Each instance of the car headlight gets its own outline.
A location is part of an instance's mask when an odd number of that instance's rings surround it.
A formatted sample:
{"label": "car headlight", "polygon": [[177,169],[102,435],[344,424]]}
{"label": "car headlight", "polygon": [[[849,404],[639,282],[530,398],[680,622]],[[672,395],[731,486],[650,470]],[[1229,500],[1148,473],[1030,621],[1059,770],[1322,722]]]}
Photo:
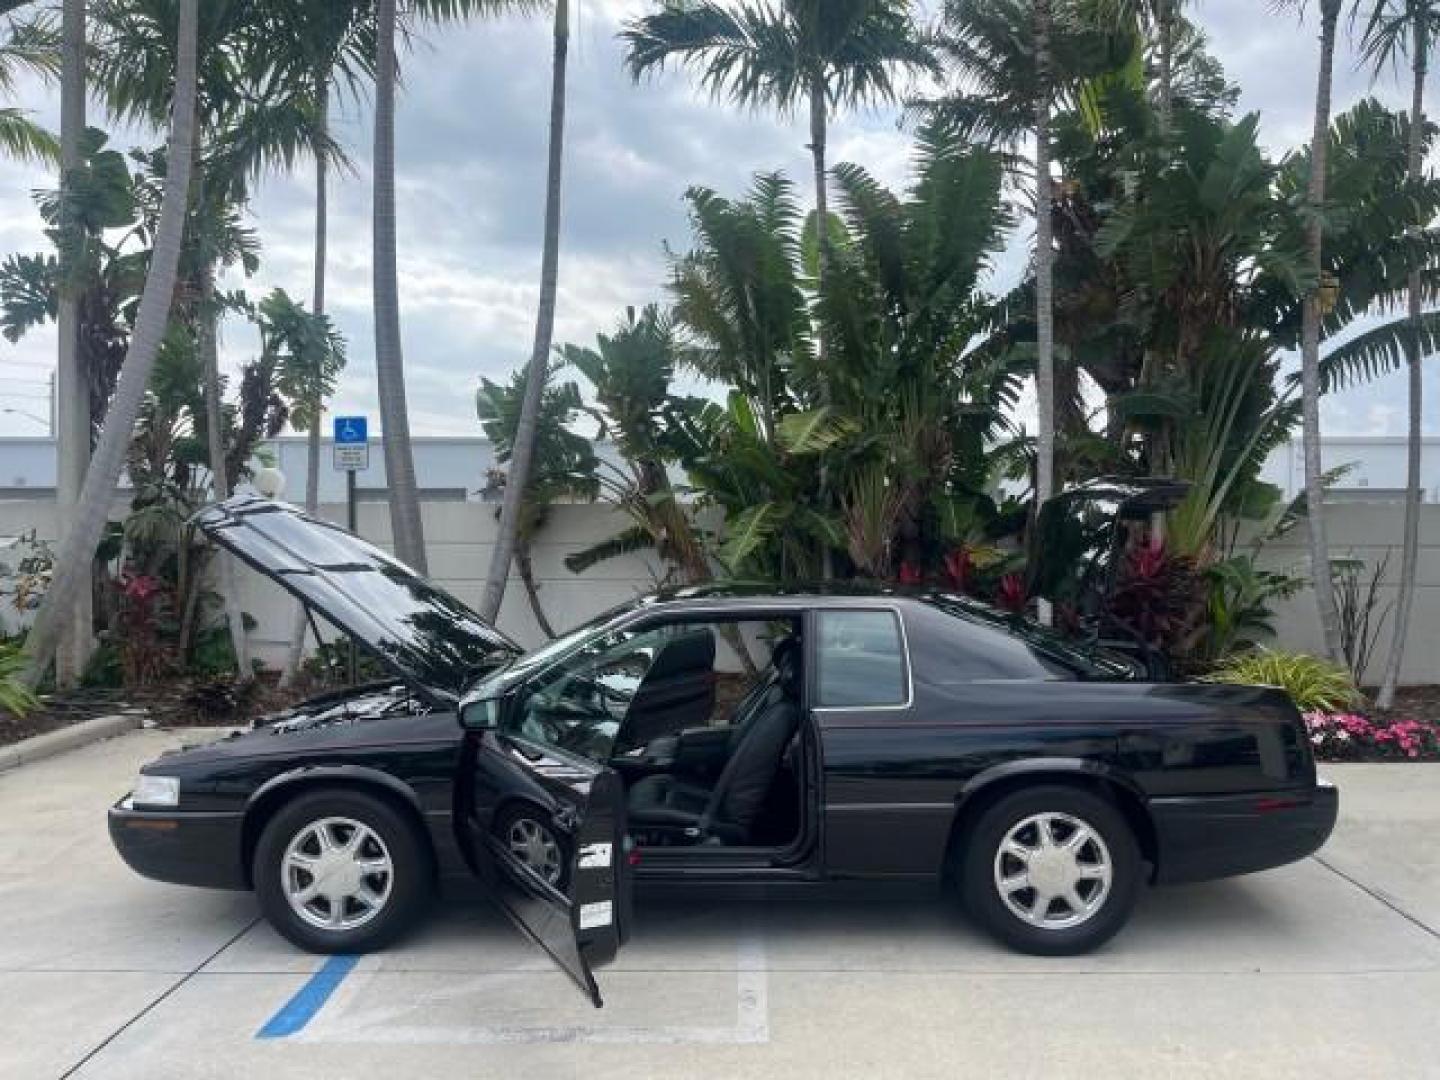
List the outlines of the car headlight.
{"label": "car headlight", "polygon": [[180,782],[178,777],[146,774],[142,773],[138,777],[132,791],[132,803],[137,806],[173,807],[179,804]]}

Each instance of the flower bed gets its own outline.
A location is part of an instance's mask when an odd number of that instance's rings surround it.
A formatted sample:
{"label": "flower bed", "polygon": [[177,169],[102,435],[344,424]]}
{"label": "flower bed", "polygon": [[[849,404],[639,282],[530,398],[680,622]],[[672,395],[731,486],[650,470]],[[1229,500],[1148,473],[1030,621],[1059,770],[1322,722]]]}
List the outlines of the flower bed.
{"label": "flower bed", "polygon": [[1440,760],[1440,724],[1428,720],[1376,718],[1354,713],[1335,714],[1312,712],[1304,716],[1317,759],[1327,761]]}

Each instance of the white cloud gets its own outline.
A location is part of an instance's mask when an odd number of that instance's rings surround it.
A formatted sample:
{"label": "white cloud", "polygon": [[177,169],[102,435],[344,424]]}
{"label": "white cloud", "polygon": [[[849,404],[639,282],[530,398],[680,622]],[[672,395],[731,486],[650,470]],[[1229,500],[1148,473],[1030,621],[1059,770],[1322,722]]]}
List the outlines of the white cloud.
{"label": "white cloud", "polygon": [[[528,357],[533,336],[542,226],[550,49],[548,20],[509,17],[459,28],[424,29],[427,42],[404,59],[405,81],[397,116],[398,202],[402,327],[413,427],[417,433],[475,432],[471,391],[480,375],[502,380]],[[737,193],[755,172],[784,168],[808,202],[811,170],[804,119],[740,110],[710,98],[687,73],[672,71],[633,85],[614,34],[623,20],[650,10],[649,0],[602,0],[576,9],[572,46],[557,341],[589,341],[633,306],[664,297],[664,242],[683,250],[688,240],[682,195],[691,183]],[[1243,88],[1242,108],[1263,110],[1263,136],[1276,153],[1308,138],[1315,63],[1314,28],[1268,12],[1257,19],[1257,0],[1207,0],[1193,9],[1230,74]],[[369,109],[345,101],[337,107],[334,129],[354,160],[354,170],[332,178],[328,307],[350,344],[350,362],[335,403],[339,409],[375,410],[371,300]],[[308,168],[260,184],[253,207],[264,250],[262,270],[246,287],[258,295],[277,285],[309,303],[313,192]],[[831,161],[858,161],[892,187],[909,179],[909,142],[891,109],[837,117],[830,136]],[[0,161],[0,254],[44,249],[44,239],[28,193],[51,182],[40,169]],[[1325,417],[1334,430],[1403,431],[1403,374],[1327,403]],[[54,334],[41,331],[14,345],[0,341],[0,405],[34,404],[20,378],[43,378],[54,353]],[[1008,287],[1023,271],[1032,230],[1020,226],[989,277],[995,289]],[[1337,109],[1370,90],[1369,77],[1357,70],[1347,42],[1337,63]],[[225,330],[224,364],[232,371],[257,348],[252,331],[236,324]],[[54,124],[59,94],[32,82],[22,85],[18,103]],[[1404,106],[1404,91],[1386,83],[1377,88],[1388,104]],[[115,136],[117,147],[160,140],[131,132]]]}

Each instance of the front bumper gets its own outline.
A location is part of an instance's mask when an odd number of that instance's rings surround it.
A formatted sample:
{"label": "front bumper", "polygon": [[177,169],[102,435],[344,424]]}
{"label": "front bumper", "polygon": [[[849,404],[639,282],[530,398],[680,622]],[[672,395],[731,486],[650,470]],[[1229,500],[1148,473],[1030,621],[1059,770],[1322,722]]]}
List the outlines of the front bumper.
{"label": "front bumper", "polygon": [[1156,883],[1193,882],[1238,875],[1282,866],[1313,854],[1329,838],[1338,816],[1338,790],[1323,780],[1311,789],[1239,795],[1157,798],[1150,803],[1158,847]]}
{"label": "front bumper", "polygon": [[144,810],[133,808],[127,795],[107,812],[111,840],[123,860],[139,874],[162,882],[225,889],[249,889],[242,857],[242,813],[190,812],[182,809]]}

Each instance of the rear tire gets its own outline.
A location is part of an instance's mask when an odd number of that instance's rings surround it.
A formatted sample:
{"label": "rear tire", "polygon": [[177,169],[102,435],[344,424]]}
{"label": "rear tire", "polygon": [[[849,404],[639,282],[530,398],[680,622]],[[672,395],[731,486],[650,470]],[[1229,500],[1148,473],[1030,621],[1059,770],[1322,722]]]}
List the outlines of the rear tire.
{"label": "rear tire", "polygon": [[380,949],[415,925],[432,894],[433,872],[429,850],[412,823],[385,801],[357,791],[334,789],[305,794],[280,808],[264,828],[254,854],[253,873],[257,898],[264,916],[279,933],[300,948],[317,953],[363,953]]}
{"label": "rear tire", "polygon": [[1136,902],[1141,873],[1141,858],[1136,838],[1119,809],[1098,794],[1065,785],[1042,785],[1013,791],[985,809],[968,833],[955,870],[967,911],[992,935],[1019,952],[1051,956],[1072,955],[1091,951],[1112,937],[1127,922]]}

